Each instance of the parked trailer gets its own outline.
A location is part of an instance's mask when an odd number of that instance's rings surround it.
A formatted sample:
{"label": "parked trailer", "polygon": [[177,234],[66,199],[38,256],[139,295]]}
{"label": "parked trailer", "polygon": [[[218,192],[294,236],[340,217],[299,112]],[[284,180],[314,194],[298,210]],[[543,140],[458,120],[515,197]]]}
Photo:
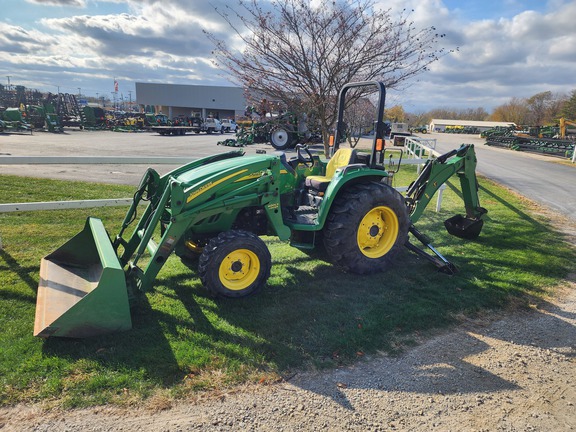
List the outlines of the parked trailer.
{"label": "parked trailer", "polygon": [[217,133],[224,133],[223,129],[219,120],[212,118],[202,119],[196,117],[192,118],[177,121],[176,124],[168,125],[151,126],[150,129],[162,135],[183,135],[187,132],[192,132],[196,133],[205,132],[208,134]]}
{"label": "parked trailer", "polygon": [[183,135],[187,132],[194,132],[196,127],[188,126],[153,126],[149,128],[155,132],[159,133],[161,135]]}

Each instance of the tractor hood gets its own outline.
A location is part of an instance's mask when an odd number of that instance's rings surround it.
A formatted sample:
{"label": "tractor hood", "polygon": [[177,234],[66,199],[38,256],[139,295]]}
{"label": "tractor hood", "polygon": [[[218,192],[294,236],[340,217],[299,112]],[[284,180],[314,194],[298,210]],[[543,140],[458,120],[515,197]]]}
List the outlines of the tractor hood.
{"label": "tractor hood", "polygon": [[201,166],[192,170],[178,174],[174,179],[180,182],[185,186],[193,186],[207,179],[218,175],[222,173],[226,173],[230,174],[230,171],[243,170],[254,172],[254,165],[261,166],[262,164],[270,166],[275,157],[270,155],[257,155],[253,156],[246,156],[222,160]]}
{"label": "tractor hood", "polygon": [[179,183],[184,193],[186,207],[193,201],[195,205],[225,194],[232,190],[242,187],[242,183],[252,182],[267,174],[272,174],[271,170],[279,164],[278,158],[270,155],[255,155],[226,159],[211,163],[180,173],[171,179]]}

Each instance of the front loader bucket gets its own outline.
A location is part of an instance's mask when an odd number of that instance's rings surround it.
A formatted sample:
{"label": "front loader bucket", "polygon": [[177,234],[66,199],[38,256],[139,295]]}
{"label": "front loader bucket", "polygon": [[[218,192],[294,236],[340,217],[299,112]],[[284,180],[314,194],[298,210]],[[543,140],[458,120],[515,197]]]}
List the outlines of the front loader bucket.
{"label": "front loader bucket", "polygon": [[449,234],[468,240],[472,240],[478,237],[483,227],[483,220],[479,218],[468,218],[461,215],[456,215],[444,221],[445,227]]}
{"label": "front loader bucket", "polygon": [[108,235],[100,219],[88,218],[82,231],[58,249],[41,260],[39,288],[38,287],[34,335],[45,338],[53,336],[80,338],[127,330],[131,328],[131,321],[127,289],[124,272],[120,264]]}

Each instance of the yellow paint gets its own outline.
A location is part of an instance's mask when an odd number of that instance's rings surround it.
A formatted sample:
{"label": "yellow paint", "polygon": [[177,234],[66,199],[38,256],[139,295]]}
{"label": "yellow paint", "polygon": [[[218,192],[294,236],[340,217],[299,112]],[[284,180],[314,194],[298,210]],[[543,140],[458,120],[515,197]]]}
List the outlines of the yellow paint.
{"label": "yellow paint", "polygon": [[262,176],[264,172],[262,170],[261,172],[257,172],[249,174],[235,181],[235,182],[239,182],[247,180],[249,180],[261,177]]}
{"label": "yellow paint", "polygon": [[260,272],[260,261],[258,256],[252,250],[246,249],[239,249],[233,251],[223,259],[219,267],[219,279],[223,286],[228,289],[234,291],[240,291],[249,288],[257,279]]}
{"label": "yellow paint", "polygon": [[189,195],[186,202],[188,203],[202,194],[206,192],[216,186],[228,180],[233,177],[244,173],[249,170],[245,169],[238,172],[231,174],[216,181],[208,183],[202,186]]}

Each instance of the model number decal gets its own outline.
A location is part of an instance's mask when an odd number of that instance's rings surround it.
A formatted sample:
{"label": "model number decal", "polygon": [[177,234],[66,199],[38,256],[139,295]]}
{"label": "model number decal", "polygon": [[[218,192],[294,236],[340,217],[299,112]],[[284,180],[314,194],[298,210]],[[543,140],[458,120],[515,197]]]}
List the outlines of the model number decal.
{"label": "model number decal", "polygon": [[206,184],[201,186],[189,195],[186,201],[188,203],[202,194],[214,187],[218,185],[235,176],[245,173],[248,169],[244,169],[244,170],[234,173],[215,181]]}

